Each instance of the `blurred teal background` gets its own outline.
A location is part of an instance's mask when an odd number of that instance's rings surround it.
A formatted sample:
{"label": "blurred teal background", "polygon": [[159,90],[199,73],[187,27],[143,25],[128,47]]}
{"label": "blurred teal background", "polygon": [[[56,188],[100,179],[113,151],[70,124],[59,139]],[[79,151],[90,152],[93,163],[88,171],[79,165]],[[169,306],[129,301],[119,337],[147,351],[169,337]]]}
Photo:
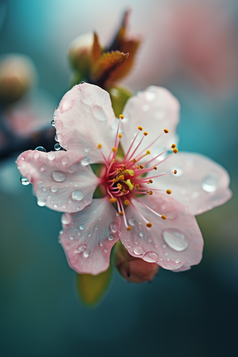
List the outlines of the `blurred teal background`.
{"label": "blurred teal background", "polygon": [[116,30],[124,9],[129,5],[132,9],[130,34],[142,34],[143,41],[134,72],[124,82],[134,90],[144,89],[148,85],[163,85],[170,89],[181,103],[181,122],[179,126],[180,150],[201,153],[213,159],[227,169],[231,177],[231,186],[234,196],[227,204],[197,217],[205,242],[203,261],[189,271],[177,274],[161,269],[158,277],[150,284],[135,285],[126,283],[115,271],[109,292],[99,306],[93,310],[86,309],[78,302],[75,286],[75,273],[69,268],[63,251],[58,241],[58,233],[61,229],[60,214],[45,208],[38,207],[30,185],[24,188],[19,181],[19,174],[14,165],[15,157],[0,165],[0,356],[94,356],[98,354],[104,356],[154,355],[159,356],[219,356],[236,355],[238,330],[238,219],[238,167],[237,163],[238,63],[238,1],[207,0],[139,1],[116,1],[36,0],[0,0],[0,54],[15,52],[26,54],[34,61],[38,74],[38,87],[49,94],[52,102],[52,115],[62,96],[68,88],[71,74],[66,55],[69,43],[78,35],[95,29],[106,43]]}

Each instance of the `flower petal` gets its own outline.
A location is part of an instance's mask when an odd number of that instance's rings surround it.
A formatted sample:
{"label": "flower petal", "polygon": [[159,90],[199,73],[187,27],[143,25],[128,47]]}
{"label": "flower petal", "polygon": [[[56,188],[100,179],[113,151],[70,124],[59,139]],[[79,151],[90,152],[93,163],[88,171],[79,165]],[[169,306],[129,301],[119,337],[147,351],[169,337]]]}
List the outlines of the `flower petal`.
{"label": "flower petal", "polygon": [[36,150],[34,151],[30,150],[21,154],[17,160],[17,165],[22,175],[28,179],[33,185],[35,193],[38,199],[38,204],[41,206],[46,206],[57,211],[66,212],[74,212],[82,210],[83,208],[91,203],[93,194],[96,187],[99,183],[99,179],[94,174],[90,166],[83,166],[80,161],[84,159],[74,152],[64,152],[64,151],[44,153]]}
{"label": "flower petal", "polygon": [[198,264],[202,258],[203,241],[201,233],[195,218],[190,212],[188,207],[182,203],[178,202],[166,194],[161,193],[150,196],[143,196],[140,200],[155,211],[166,216],[168,218],[165,220],[157,216],[137,201],[133,199],[133,203],[142,215],[152,223],[152,227],[148,228],[131,204],[126,211],[126,216],[130,225],[132,226],[132,231],[127,231],[124,226],[121,228],[122,234],[121,240],[131,255],[135,257],[141,258],[147,262],[156,263],[162,267],[169,270],[177,270],[183,266],[185,270],[189,269],[191,265]]}
{"label": "flower petal", "polygon": [[164,149],[168,148],[172,143],[177,142],[176,128],[179,121],[179,110],[180,106],[178,100],[166,89],[161,87],[149,86],[145,91],[134,97],[130,98],[125,106],[123,113],[124,117],[123,124],[123,134],[122,145],[125,152],[126,152],[136,131],[138,126],[142,126],[149,135],[143,142],[140,148],[140,151],[144,149],[155,139],[161,134],[166,127],[171,132],[168,134],[164,134],[150,149],[153,155],[157,155]]}
{"label": "flower petal", "polygon": [[57,136],[59,142],[62,147],[68,150],[76,150],[80,155],[85,156],[90,159],[90,163],[104,162],[102,155],[97,147],[98,143],[102,145],[102,152],[107,156],[114,144],[114,138],[110,129],[110,125],[114,122],[115,118],[109,95],[106,91],[94,85],[85,83],[75,86],[69,91],[64,96],[60,103],[59,107],[55,112],[54,118]]}
{"label": "flower petal", "polygon": [[229,200],[232,194],[229,188],[229,184],[230,180],[227,171],[218,164],[206,157],[199,154],[180,152],[178,154],[174,155],[162,164],[158,166],[158,174],[160,170],[167,172],[177,169],[177,174],[168,175],[157,179],[154,182],[154,186],[165,190],[170,189],[172,190],[172,195],[175,199],[188,205],[191,211],[195,215],[200,214],[224,203]]}
{"label": "flower petal", "polygon": [[119,238],[118,234],[120,227],[120,218],[107,197],[99,199],[94,199],[90,205],[86,207],[83,211],[72,214],[66,214],[62,216],[62,222],[68,223],[63,225],[63,232],[60,236],[60,240],[66,253],[68,261],[70,266],[79,273],[83,273],[98,274],[108,268],[111,249],[114,244]]}

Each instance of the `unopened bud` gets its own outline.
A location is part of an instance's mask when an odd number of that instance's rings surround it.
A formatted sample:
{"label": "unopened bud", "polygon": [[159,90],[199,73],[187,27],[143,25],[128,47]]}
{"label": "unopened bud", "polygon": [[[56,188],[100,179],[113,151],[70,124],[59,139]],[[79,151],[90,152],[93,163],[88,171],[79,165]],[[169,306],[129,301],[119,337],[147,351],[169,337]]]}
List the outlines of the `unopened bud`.
{"label": "unopened bud", "polygon": [[4,103],[11,104],[18,100],[32,87],[36,80],[36,73],[34,65],[32,61],[26,56],[18,54],[10,54],[3,56],[0,60],[0,101]]}
{"label": "unopened bud", "polygon": [[147,262],[142,259],[131,256],[119,240],[115,245],[115,264],[118,271],[127,281],[135,283],[151,282],[158,273],[159,267],[156,263],[151,263]]}

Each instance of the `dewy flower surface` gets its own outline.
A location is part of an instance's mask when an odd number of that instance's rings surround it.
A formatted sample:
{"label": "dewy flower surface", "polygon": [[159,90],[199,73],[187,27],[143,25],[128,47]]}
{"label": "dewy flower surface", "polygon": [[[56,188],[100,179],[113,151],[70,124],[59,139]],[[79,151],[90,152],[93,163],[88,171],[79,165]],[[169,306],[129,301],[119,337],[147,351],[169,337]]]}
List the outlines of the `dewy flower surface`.
{"label": "dewy flower surface", "polygon": [[[22,153],[17,160],[19,170],[33,185],[39,204],[65,213],[62,217],[63,230],[60,240],[65,250],[70,266],[78,272],[96,274],[108,268],[111,248],[119,238],[130,254],[147,262],[156,263],[166,269],[177,271],[188,270],[191,265],[198,264],[201,259],[203,246],[203,239],[194,215],[201,213],[225,202],[231,197],[228,174],[221,166],[198,154],[177,153],[176,142],[176,129],[179,118],[179,104],[175,97],[166,89],[152,86],[128,100],[120,119],[115,118],[108,93],[97,86],[84,83],[76,86],[66,93],[55,113],[54,119],[58,142],[66,151],[49,152],[29,151]],[[90,165],[95,163],[105,164],[98,178],[93,172]],[[93,199],[94,190],[99,186],[104,189],[105,197]],[[119,157],[120,146],[123,150],[124,158]]]}

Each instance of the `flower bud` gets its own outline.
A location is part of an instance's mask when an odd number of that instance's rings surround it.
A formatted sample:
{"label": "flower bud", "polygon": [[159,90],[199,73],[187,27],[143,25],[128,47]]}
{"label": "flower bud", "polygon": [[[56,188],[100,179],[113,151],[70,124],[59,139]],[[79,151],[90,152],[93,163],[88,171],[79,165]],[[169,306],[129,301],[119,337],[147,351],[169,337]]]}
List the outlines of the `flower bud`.
{"label": "flower bud", "polygon": [[126,249],[119,240],[115,245],[115,264],[119,273],[128,281],[134,283],[151,282],[158,273],[159,267],[156,263],[151,263],[147,262],[140,258],[136,258],[130,255]]}
{"label": "flower bud", "polygon": [[10,54],[6,55],[0,59],[0,101],[6,104],[11,104],[18,100],[32,87],[36,80],[36,73],[35,68],[31,60],[27,56],[16,54]]}
{"label": "flower bud", "polygon": [[79,71],[83,74],[81,75],[86,76],[90,70],[91,64],[92,49],[94,41],[94,36],[93,32],[90,32],[79,36],[73,40],[69,46],[68,53],[69,58],[70,62],[74,69],[80,70]]}

